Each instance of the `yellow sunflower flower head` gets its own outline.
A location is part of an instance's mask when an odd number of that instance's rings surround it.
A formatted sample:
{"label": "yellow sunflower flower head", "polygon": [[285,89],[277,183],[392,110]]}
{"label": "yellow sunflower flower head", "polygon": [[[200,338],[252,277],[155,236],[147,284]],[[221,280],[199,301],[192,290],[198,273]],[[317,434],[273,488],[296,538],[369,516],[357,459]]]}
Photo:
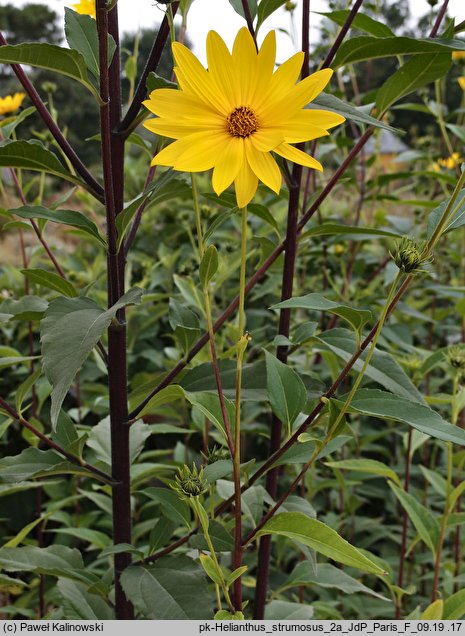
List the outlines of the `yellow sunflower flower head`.
{"label": "yellow sunflower flower head", "polygon": [[461,76],[457,78],[459,79],[457,80],[462,90],[465,91],[465,76]]}
{"label": "yellow sunflower flower head", "polygon": [[207,38],[207,71],[189,49],[178,43],[172,43],[179,89],[155,89],[143,104],[158,118],[148,120],[144,125],[152,132],[175,140],[154,157],[152,165],[170,166],[179,171],[198,172],[213,169],[212,186],[218,196],[234,182],[238,207],[245,207],[254,196],[260,181],[279,194],[282,180],[281,174],[272,152],[293,162],[322,171],[322,166],[317,160],[291,145],[328,135],[329,129],[345,121],[344,117],[329,111],[303,108],[323,90],[331,78],[332,70],[325,68],[297,83],[304,57],[301,51],[275,69],[276,41],[274,32],[268,33],[258,53],[248,29],[243,28],[237,33],[231,54],[222,38],[214,31],[209,31]]}
{"label": "yellow sunflower flower head", "polygon": [[454,51],[452,54],[452,59],[456,61],[463,62],[465,62],[465,51]]}
{"label": "yellow sunflower flower head", "polygon": [[453,152],[452,155],[444,159],[440,159],[438,160],[438,164],[442,167],[448,169],[453,169],[460,165],[463,161],[458,152]]}
{"label": "yellow sunflower flower head", "polygon": [[19,92],[12,95],[8,95],[0,99],[0,115],[5,115],[14,113],[15,111],[19,109],[25,97],[25,93],[19,93]]}
{"label": "yellow sunflower flower head", "polygon": [[71,5],[72,7],[77,13],[92,16],[95,20],[96,16],[96,11],[95,0],[79,0],[79,2]]}

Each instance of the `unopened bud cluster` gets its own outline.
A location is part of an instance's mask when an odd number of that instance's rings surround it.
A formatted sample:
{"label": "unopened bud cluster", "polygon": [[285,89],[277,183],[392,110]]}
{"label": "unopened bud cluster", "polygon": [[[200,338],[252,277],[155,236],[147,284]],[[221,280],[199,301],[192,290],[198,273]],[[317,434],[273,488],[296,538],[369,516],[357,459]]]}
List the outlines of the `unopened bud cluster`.
{"label": "unopened bud cluster", "polygon": [[225,460],[229,458],[229,453],[226,448],[220,447],[215,444],[210,450],[209,448],[207,453],[201,452],[202,456],[205,460],[205,464],[208,465],[212,464],[220,460]]}
{"label": "unopened bud cluster", "polygon": [[171,486],[178,494],[182,499],[186,499],[199,496],[206,492],[208,486],[207,482],[203,479],[203,468],[199,472],[194,463],[191,470],[186,464],[181,468],[179,468],[178,473],[175,478],[176,483]]}
{"label": "unopened bud cluster", "polygon": [[448,348],[447,353],[448,362],[453,368],[461,371],[465,371],[465,344],[458,344],[456,345],[452,345]]}
{"label": "unopened bud cluster", "polygon": [[419,244],[413,239],[404,236],[397,244],[394,253],[390,253],[396,265],[401,272],[408,274],[419,273],[425,271],[420,268],[425,264],[431,261],[430,257],[424,255],[424,245]]}

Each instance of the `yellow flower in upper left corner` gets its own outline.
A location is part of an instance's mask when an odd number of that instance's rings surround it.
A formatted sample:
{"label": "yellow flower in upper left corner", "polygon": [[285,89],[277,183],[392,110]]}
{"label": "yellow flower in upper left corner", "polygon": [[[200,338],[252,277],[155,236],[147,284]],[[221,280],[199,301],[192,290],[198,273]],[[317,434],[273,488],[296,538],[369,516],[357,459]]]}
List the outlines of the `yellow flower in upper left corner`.
{"label": "yellow flower in upper left corner", "polygon": [[89,15],[95,19],[96,17],[96,11],[95,0],[79,0],[79,2],[70,6],[79,14]]}
{"label": "yellow flower in upper left corner", "polygon": [[218,196],[234,182],[238,207],[245,207],[255,195],[259,180],[279,194],[282,179],[280,170],[271,152],[291,161],[313,169],[322,170],[322,166],[317,160],[291,145],[328,135],[329,129],[346,120],[340,115],[329,111],[303,108],[323,90],[331,78],[332,69],[323,69],[297,83],[304,57],[301,51],[275,69],[276,43],[274,32],[268,33],[258,53],[248,29],[243,28],[237,33],[231,54],[222,39],[215,31],[209,31],[207,38],[208,71],[187,47],[173,42],[173,52],[176,64],[175,71],[180,89],[155,89],[143,104],[159,118],[149,120],[144,124],[150,131],[176,140],[155,156],[151,164],[169,166],[179,171],[198,172],[213,169],[212,186]]}
{"label": "yellow flower in upper left corner", "polygon": [[0,98],[0,115],[4,115],[12,113],[19,109],[25,97],[25,93],[16,93],[13,95],[8,95],[4,98]]}

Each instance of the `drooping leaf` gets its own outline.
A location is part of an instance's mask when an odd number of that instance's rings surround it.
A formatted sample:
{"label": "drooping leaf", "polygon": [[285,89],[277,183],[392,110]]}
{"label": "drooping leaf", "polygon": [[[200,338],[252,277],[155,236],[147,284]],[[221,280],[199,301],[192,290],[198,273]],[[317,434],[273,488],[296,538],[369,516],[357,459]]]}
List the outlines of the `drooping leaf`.
{"label": "drooping leaf", "polygon": [[42,317],[48,306],[48,302],[44,299],[33,295],[26,295],[17,300],[13,299],[8,299],[0,303],[0,314],[8,316],[13,320],[23,320],[27,321],[40,320]]}
{"label": "drooping leaf", "polygon": [[275,534],[293,539],[336,561],[372,574],[383,575],[384,571],[366,556],[344,539],[334,530],[318,520],[310,518],[299,512],[285,512],[272,517],[259,531],[256,536],[262,536],[268,534]]}
{"label": "drooping leaf", "polygon": [[[424,399],[420,393],[400,366],[388,353],[380,351],[376,349],[373,355],[365,373],[369,378],[380,384],[389,391],[391,391],[397,395],[424,405]],[[339,357],[345,362],[348,362],[356,350],[356,344],[353,336],[351,332],[345,329],[337,328],[320,334],[317,339],[323,342]],[[366,350],[355,363],[353,369],[357,372],[361,370],[366,354]]]}
{"label": "drooping leaf", "polygon": [[191,521],[191,511],[189,506],[185,501],[181,500],[177,494],[173,490],[166,488],[151,487],[144,490],[144,494],[152,500],[156,502],[160,505],[163,516],[165,516],[179,525],[189,526]]}
{"label": "drooping leaf", "polygon": [[443,616],[443,620],[456,620],[463,619],[465,615],[465,589],[462,589],[457,592],[446,599],[444,603]]}
{"label": "drooping leaf", "polygon": [[24,481],[33,478],[58,474],[74,474],[89,475],[85,469],[64,460],[53,450],[42,451],[36,448],[27,448],[18,455],[0,458],[0,482],[11,483]]}
{"label": "drooping leaf", "polygon": [[41,286],[58,292],[63,295],[70,297],[77,297],[77,292],[72,284],[54,272],[36,268],[37,269],[24,269],[20,272],[31,282]]}
{"label": "drooping leaf", "polygon": [[268,396],[273,412],[287,429],[290,432],[293,423],[305,405],[307,400],[307,393],[306,388],[301,379],[293,369],[280,361],[269,352],[265,351],[266,361],[267,383],[267,388]]}
{"label": "drooping leaf", "polygon": [[448,441],[461,445],[465,445],[465,431],[448,423],[437,413],[428,407],[396,395],[376,389],[360,389],[356,394],[351,403],[349,410],[381,418],[391,419],[408,424],[421,432],[441,440]]}
{"label": "drooping leaf", "polygon": [[[387,25],[364,14],[359,12],[354,18],[351,24],[351,28],[357,29],[365,32],[378,38],[394,37],[394,33],[392,31]],[[340,26],[344,25],[350,12],[349,10],[338,10],[330,12],[315,12],[329,19]]]}
{"label": "drooping leaf", "polygon": [[[99,460],[111,466],[111,446],[110,423],[110,418],[106,417],[93,427],[89,433],[86,445],[95,452]],[[131,424],[129,435],[130,455],[131,464],[135,460],[142,450],[146,439],[151,435],[150,426],[139,420]]]}
{"label": "drooping leaf", "polygon": [[61,596],[67,619],[74,620],[110,620],[114,618],[112,609],[101,597],[86,590],[85,586],[74,581],[63,579],[59,579],[57,585],[58,590]]}
{"label": "drooping leaf", "polygon": [[379,461],[370,459],[354,459],[350,460],[346,460],[326,462],[326,465],[332,468],[336,468],[340,470],[349,470],[367,473],[385,477],[390,479],[400,486],[401,484],[399,477],[395,472],[383,463]]}
{"label": "drooping leaf", "polygon": [[82,557],[79,551],[62,545],[54,545],[44,548],[40,548],[33,546],[28,546],[16,548],[0,548],[0,566],[7,571],[48,573],[70,569],[78,570],[84,568]]}
{"label": "drooping leaf", "polygon": [[425,38],[418,38],[402,36],[377,38],[368,36],[361,36],[344,41],[340,47],[332,64],[332,68],[369,59],[401,55],[418,54],[450,53],[455,50],[460,51],[465,51],[465,41],[457,39],[448,40]]}
{"label": "drooping leaf", "polygon": [[266,19],[280,7],[285,4],[285,0],[261,0],[258,5],[257,12],[257,17],[256,32]]}
{"label": "drooping leaf", "polygon": [[316,585],[328,588],[332,588],[340,590],[347,594],[362,593],[387,601],[391,600],[372,590],[340,569],[328,563],[318,564],[316,573],[308,561],[301,561],[296,566],[285,582],[284,587],[307,585]]}
{"label": "drooping leaf", "polygon": [[209,245],[205,251],[199,266],[199,274],[201,283],[204,287],[209,283],[215,274],[218,268],[218,253],[216,247],[213,245]]}
{"label": "drooping leaf", "polygon": [[400,131],[388,125],[381,120],[375,118],[365,113],[366,107],[362,108],[354,106],[348,102],[342,100],[333,95],[325,93],[322,93],[312,101],[306,108],[315,108],[329,110],[357,123],[384,129],[394,133],[399,133]]}
{"label": "drooping leaf", "polygon": [[51,395],[52,400],[51,415],[52,425],[56,425],[60,409],[67,392],[73,381],[76,374],[109,325],[119,309],[131,304],[139,303],[143,291],[137,287],[128,292],[108,310],[102,310],[93,300],[84,297],[76,298],[57,298],[51,302],[41,323],[41,336],[44,372],[53,387]]}
{"label": "drooping leaf", "polygon": [[168,556],[160,559],[152,566],[132,566],[124,570],[121,581],[125,594],[143,618],[155,620],[203,620],[212,618],[214,601],[209,592],[206,578],[200,566],[191,559],[185,556]]}
{"label": "drooping leaf", "polygon": [[389,77],[378,91],[376,101],[376,106],[379,113],[384,113],[390,106],[403,97],[428,84],[445,76],[450,68],[452,62],[450,53],[438,53],[434,54],[422,55],[415,56],[400,67],[394,74]]}
{"label": "drooping leaf", "polygon": [[103,246],[107,243],[100,233],[98,228],[94,222],[81,212],[76,210],[60,209],[51,210],[41,206],[23,206],[12,210],[12,213],[22,218],[33,219],[43,219],[51,222],[74,227],[84,232],[93,238],[97,239]]}
{"label": "drooping leaf", "polygon": [[388,483],[401,504],[406,511],[413,525],[421,538],[430,549],[435,557],[439,538],[440,530],[438,521],[428,509],[409,493],[398,487],[391,482]]}
{"label": "drooping leaf", "polygon": [[444,603],[443,599],[438,599],[430,604],[422,613],[420,619],[423,620],[441,620],[443,615]]}
{"label": "drooping leaf", "polygon": [[[40,142],[19,140],[20,141],[4,141],[0,146],[0,167],[5,167],[36,171],[48,173],[72,182],[85,188],[87,187],[86,183],[66,169],[54,153],[44,147]],[[8,48],[4,45],[1,50]]]}
{"label": "drooping leaf", "polygon": [[322,294],[316,293],[311,293],[301,297],[295,297],[272,306],[271,309],[280,309],[284,308],[295,309],[299,308],[314,311],[327,311],[339,316],[346,321],[358,332],[371,317],[371,312],[367,310],[358,310],[343,304],[326,299]]}
{"label": "drooping leaf", "polygon": [[[444,234],[465,225],[465,190],[461,190],[459,193],[452,209],[453,213],[443,232]],[[437,227],[441,218],[444,213],[446,208],[451,198],[449,197],[431,212],[428,217],[427,228],[427,235],[429,239]]]}
{"label": "drooping leaf", "polygon": [[0,52],[0,63],[11,64],[23,64],[34,67],[57,73],[78,81],[90,91],[96,99],[99,104],[101,100],[97,90],[88,77],[86,63],[83,56],[77,51],[52,44],[44,43],[24,43],[22,44],[2,46]]}

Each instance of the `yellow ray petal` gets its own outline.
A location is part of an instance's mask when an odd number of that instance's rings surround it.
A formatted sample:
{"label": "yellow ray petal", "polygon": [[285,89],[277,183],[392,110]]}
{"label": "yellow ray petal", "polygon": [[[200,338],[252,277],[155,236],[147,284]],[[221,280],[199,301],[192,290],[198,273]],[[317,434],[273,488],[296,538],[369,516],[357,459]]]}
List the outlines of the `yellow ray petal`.
{"label": "yellow ray petal", "polygon": [[310,102],[321,93],[331,79],[333,73],[332,69],[327,68],[316,72],[306,78],[297,84],[297,85],[291,92],[289,96],[292,101],[292,104],[301,108]]}
{"label": "yellow ray petal", "polygon": [[232,58],[234,64],[236,68],[240,69],[240,83],[237,97],[238,96],[241,104],[250,105],[255,90],[257,79],[257,52],[254,41],[248,29],[244,27],[237,34],[233,45]]}
{"label": "yellow ray petal", "polygon": [[263,152],[268,152],[276,147],[284,141],[284,131],[278,128],[259,128],[258,132],[253,133],[249,138],[256,150]]}
{"label": "yellow ray petal", "polygon": [[245,145],[247,160],[251,168],[257,177],[266,185],[277,194],[279,193],[281,186],[282,179],[280,171],[276,162],[269,152],[264,153],[256,150],[250,140],[246,140]]}
{"label": "yellow ray petal", "polygon": [[144,106],[153,113],[162,117],[173,117],[174,113],[190,114],[201,117],[212,115],[215,111],[200,100],[179,90],[173,89],[157,89],[151,92],[149,99],[143,102]]}
{"label": "yellow ray petal", "polygon": [[323,128],[328,129],[341,124],[345,121],[345,117],[339,114],[329,111],[311,108],[302,110],[294,117],[291,119],[304,122],[306,120],[311,124]]}
{"label": "yellow ray petal", "polygon": [[229,107],[224,95],[214,83],[206,70],[190,50],[182,44],[175,42],[172,46],[174,58],[178,66],[178,79],[181,75],[183,84],[187,85],[192,93],[202,101],[213,106],[216,109],[227,111]]}
{"label": "yellow ray petal", "polygon": [[199,119],[186,119],[174,121],[163,118],[157,118],[145,121],[143,126],[155,134],[172,138],[177,139],[196,132],[202,132],[207,135],[210,132],[219,132],[223,130],[225,125],[221,124],[212,124],[206,121]]}
{"label": "yellow ray petal", "polygon": [[228,102],[228,107],[230,111],[240,105],[240,89],[237,71],[239,67],[233,64],[231,55],[226,45],[218,33],[214,31],[210,31],[207,36],[206,49],[207,47],[208,72],[211,77]]}
{"label": "yellow ray petal", "polygon": [[216,164],[223,151],[224,145],[231,138],[225,133],[210,133],[201,132],[189,136],[182,139],[182,141],[191,139],[191,143],[188,146],[178,157],[173,167],[176,170],[188,172],[198,172],[208,170]]}
{"label": "yellow ray petal", "polygon": [[226,189],[227,189],[236,178],[245,160],[244,155],[244,140],[241,138],[231,137],[226,146],[224,146],[222,152],[215,165],[212,177],[212,185],[216,194],[219,195]]}
{"label": "yellow ray petal", "polygon": [[266,88],[261,95],[257,92],[255,97],[254,106],[259,110],[267,106],[271,106],[278,101],[281,105],[283,99],[295,85],[300,73],[304,58],[303,52],[298,52],[279,66],[272,76],[271,81],[268,81]]}
{"label": "yellow ray petal", "polygon": [[189,141],[189,137],[187,137],[176,141],[170,144],[164,148],[152,159],[151,164],[153,166],[159,165],[172,167],[175,163],[180,154],[188,147]]}
{"label": "yellow ray petal", "polygon": [[242,166],[235,180],[236,199],[239,208],[245,207],[251,200],[255,194],[258,186],[258,180],[256,176],[249,166],[247,162],[243,162]]}
{"label": "yellow ray petal", "polygon": [[287,124],[284,133],[285,137],[284,141],[287,143],[300,143],[306,141],[308,141],[329,135],[328,131],[322,128],[315,126],[307,125],[303,126],[299,124]]}
{"label": "yellow ray petal", "polygon": [[316,169],[322,172],[323,168],[322,165],[315,159],[309,155],[290,145],[286,143],[284,143],[274,149],[274,152],[291,161],[307,167]]}

